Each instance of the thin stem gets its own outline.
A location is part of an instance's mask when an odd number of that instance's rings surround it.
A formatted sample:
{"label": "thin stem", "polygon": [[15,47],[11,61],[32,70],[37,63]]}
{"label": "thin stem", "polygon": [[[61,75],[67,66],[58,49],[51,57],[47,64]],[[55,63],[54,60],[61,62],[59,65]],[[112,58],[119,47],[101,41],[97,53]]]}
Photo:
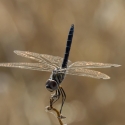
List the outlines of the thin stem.
{"label": "thin stem", "polygon": [[58,110],[52,107],[51,107],[53,111],[55,111],[57,113],[57,117],[60,124],[61,125],[63,125],[62,120],[61,122],[60,114]]}

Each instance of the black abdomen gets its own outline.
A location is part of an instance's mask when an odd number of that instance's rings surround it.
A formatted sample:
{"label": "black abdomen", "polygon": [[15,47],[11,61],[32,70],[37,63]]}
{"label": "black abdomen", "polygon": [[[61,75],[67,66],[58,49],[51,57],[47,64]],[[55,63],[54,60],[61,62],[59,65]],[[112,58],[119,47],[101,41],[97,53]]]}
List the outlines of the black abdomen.
{"label": "black abdomen", "polygon": [[74,31],[74,25],[72,24],[70,29],[67,41],[65,53],[62,65],[62,68],[66,68],[67,66],[68,59],[71,46],[72,42],[73,35]]}

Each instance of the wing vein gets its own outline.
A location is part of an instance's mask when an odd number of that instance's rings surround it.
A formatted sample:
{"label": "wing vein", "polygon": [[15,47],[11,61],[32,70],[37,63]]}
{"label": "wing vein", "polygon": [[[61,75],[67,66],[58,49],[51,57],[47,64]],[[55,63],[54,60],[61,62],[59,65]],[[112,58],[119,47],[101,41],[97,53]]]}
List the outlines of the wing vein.
{"label": "wing vein", "polygon": [[17,68],[28,69],[33,70],[46,71],[54,71],[52,70],[56,67],[46,64],[42,63],[44,64],[40,63],[0,63],[0,67],[12,67]]}
{"label": "wing vein", "polygon": [[96,71],[83,68],[71,68],[73,69],[69,68],[68,68],[66,72],[66,74],[74,75],[83,76],[90,77],[98,79],[102,79],[100,78],[105,79],[107,79],[111,78],[107,75],[103,73]]}

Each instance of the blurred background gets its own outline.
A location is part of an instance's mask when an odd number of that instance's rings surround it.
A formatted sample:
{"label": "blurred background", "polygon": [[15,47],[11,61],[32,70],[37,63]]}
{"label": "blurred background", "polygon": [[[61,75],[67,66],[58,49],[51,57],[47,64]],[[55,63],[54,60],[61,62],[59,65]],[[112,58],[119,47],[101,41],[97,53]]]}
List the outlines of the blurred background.
{"label": "blurred background", "polygon": [[[68,33],[71,24],[75,24],[75,29],[71,51],[69,59],[73,62],[78,61],[88,61],[119,64],[123,66],[118,68],[100,69],[95,69],[110,76],[111,80],[101,80],[84,77],[74,76],[67,75],[62,85],[67,95],[67,99],[63,108],[62,114],[67,117],[63,122],[69,125],[125,125],[125,80],[124,73],[125,55],[124,57],[125,49],[125,0],[62,0],[64,1],[56,0],[0,0],[0,62],[36,62],[13,54],[13,50],[18,50],[27,51],[63,57]],[[59,125],[57,119],[52,114],[45,112],[45,107],[49,104],[50,92],[45,89],[45,82],[50,77],[50,73],[22,69],[10,68],[4,68],[0,67],[0,125]],[[61,100],[54,105],[56,109],[60,109]]]}

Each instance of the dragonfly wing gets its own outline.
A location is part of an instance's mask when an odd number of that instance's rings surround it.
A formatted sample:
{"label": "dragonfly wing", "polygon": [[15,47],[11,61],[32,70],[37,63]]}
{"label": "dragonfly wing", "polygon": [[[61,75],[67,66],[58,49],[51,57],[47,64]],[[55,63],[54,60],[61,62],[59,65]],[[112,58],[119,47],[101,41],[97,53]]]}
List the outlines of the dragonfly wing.
{"label": "dragonfly wing", "polygon": [[52,66],[47,64],[37,63],[0,63],[0,67],[11,67],[25,69],[35,70],[42,71],[49,71],[50,72],[54,70],[52,69],[56,68]]}
{"label": "dragonfly wing", "polygon": [[91,62],[82,61],[78,61],[78,62],[73,63],[68,67],[73,68],[77,67],[90,68],[105,68],[114,67],[118,67],[122,65],[115,64],[105,63]]}
{"label": "dragonfly wing", "polygon": [[69,68],[66,70],[66,74],[74,75],[83,76],[90,77],[98,79],[110,79],[110,77],[105,74],[102,73],[97,71],[87,69],[81,68],[75,67],[77,68]]}
{"label": "dragonfly wing", "polygon": [[40,54],[35,53],[26,51],[20,51],[16,50],[13,52],[20,56],[28,58],[35,60],[39,62],[46,63],[46,62],[42,57],[41,59]]}
{"label": "dragonfly wing", "polygon": [[[64,59],[58,56],[54,56],[45,54],[41,54],[41,57],[47,61],[52,63],[58,65],[58,67],[61,67],[63,60]],[[72,64],[71,63],[70,59],[69,61],[68,59],[68,65]]]}
{"label": "dragonfly wing", "polygon": [[[21,51],[15,50],[14,53],[16,53],[16,54],[21,56],[24,57],[29,58],[35,60],[39,62],[48,63],[49,65],[53,65],[57,67],[60,67],[62,63],[63,59],[63,58],[56,56],[49,55],[45,54],[40,54],[32,52],[25,51]],[[72,63],[70,62],[72,61],[68,61],[68,64]]]}

